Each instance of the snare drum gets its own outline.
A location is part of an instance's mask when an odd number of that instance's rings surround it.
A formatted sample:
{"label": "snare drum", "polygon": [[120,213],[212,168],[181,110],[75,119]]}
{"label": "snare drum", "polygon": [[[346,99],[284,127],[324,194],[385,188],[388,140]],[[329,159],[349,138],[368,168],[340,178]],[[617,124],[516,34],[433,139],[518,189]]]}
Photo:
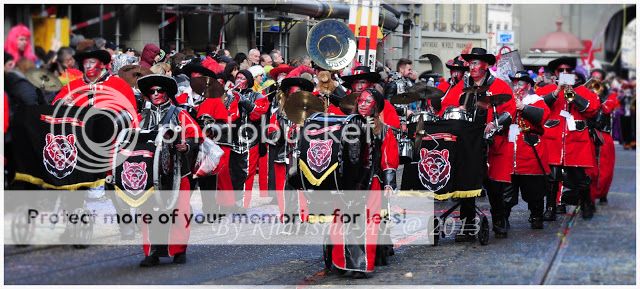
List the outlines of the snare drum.
{"label": "snare drum", "polygon": [[472,121],[472,118],[466,110],[456,107],[450,107],[445,110],[445,111],[442,118],[444,120],[459,120]]}

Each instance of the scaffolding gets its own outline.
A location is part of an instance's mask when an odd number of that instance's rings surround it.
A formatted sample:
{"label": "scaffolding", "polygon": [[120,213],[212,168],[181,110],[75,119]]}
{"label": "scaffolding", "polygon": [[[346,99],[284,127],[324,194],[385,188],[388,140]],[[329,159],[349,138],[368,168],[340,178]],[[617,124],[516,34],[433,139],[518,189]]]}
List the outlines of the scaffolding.
{"label": "scaffolding", "polygon": [[[277,34],[278,42],[277,47],[282,53],[285,60],[288,56],[289,52],[289,36],[291,29],[299,23],[306,23],[307,28],[318,22],[310,17],[282,12],[264,10],[255,6],[251,8],[246,6],[238,5],[211,5],[213,4],[193,5],[184,4],[168,5],[164,4],[157,8],[161,15],[162,22],[166,22],[167,14],[176,15],[176,49],[179,50],[184,42],[184,33],[180,33],[184,28],[184,24],[183,17],[190,15],[201,15],[206,14],[208,17],[208,41],[212,43],[212,17],[216,15],[223,17],[223,23],[220,28],[219,35],[219,47],[223,49],[227,47],[226,27],[235,16],[243,14],[253,14],[253,37],[250,41],[255,39],[255,46],[262,51],[264,47],[265,34]],[[164,28],[162,28],[160,33],[160,42],[163,43],[167,42]],[[265,25],[277,24],[276,32],[269,29],[265,29]]]}
{"label": "scaffolding", "polygon": [[[189,15],[200,15],[204,14],[208,15],[208,40],[212,43],[212,25],[211,16],[220,15],[224,20],[220,28],[220,32],[219,47],[225,49],[227,44],[226,35],[226,27],[235,16],[243,14],[248,14],[253,15],[253,37],[249,38],[251,43],[249,46],[253,46],[263,51],[265,47],[265,37],[270,34],[277,34],[278,43],[273,47],[279,49],[285,59],[288,59],[289,53],[289,48],[290,32],[297,24],[304,23],[307,31],[320,20],[305,15],[268,9],[264,9],[261,5],[254,6],[240,5],[185,4],[167,5],[165,4],[158,7],[163,23],[166,19],[166,14],[171,14],[177,16],[176,25],[176,48],[178,51],[185,40],[179,36],[185,37],[183,32],[184,26],[183,17]],[[162,29],[160,39],[161,44],[166,41],[164,33],[164,29]],[[390,30],[383,30],[384,35],[390,33]],[[270,29],[264,29],[267,25]],[[271,27],[278,27],[272,30]]]}

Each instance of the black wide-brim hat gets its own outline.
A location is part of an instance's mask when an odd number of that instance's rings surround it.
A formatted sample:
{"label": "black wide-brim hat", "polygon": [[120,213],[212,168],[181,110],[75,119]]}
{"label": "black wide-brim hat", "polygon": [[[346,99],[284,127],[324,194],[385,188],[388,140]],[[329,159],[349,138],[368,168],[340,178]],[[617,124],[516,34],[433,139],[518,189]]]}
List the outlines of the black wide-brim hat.
{"label": "black wide-brim hat", "polygon": [[218,78],[214,72],[205,67],[200,64],[196,64],[196,63],[191,62],[182,67],[182,71],[187,77],[191,78],[191,73],[195,72],[199,73],[203,76],[211,77],[212,78],[216,79]]}
{"label": "black wide-brim hat", "polygon": [[488,53],[485,49],[477,47],[474,47],[469,54],[461,54],[461,56],[465,61],[469,62],[476,59],[479,60],[486,62],[490,65],[491,65],[495,64],[496,60],[496,59],[495,55]]}
{"label": "black wide-brim hat", "polygon": [[149,97],[152,87],[157,86],[163,88],[169,98],[176,104],[176,96],[178,89],[176,81],[171,77],[163,75],[157,74],[152,74],[146,76],[140,77],[137,82],[139,89],[143,95]]}
{"label": "black wide-brim hat", "polygon": [[455,70],[468,71],[469,69],[468,65],[465,65],[464,61],[463,61],[457,57],[453,59],[446,62],[446,67],[450,70]]}
{"label": "black wide-brim hat", "polygon": [[99,49],[91,49],[93,50],[89,50],[79,53],[75,54],[74,57],[77,63],[78,63],[79,70],[84,71],[84,67],[83,62],[85,59],[94,58],[98,59],[101,62],[106,65],[110,63],[111,61],[111,55],[108,51]]}
{"label": "black wide-brim hat", "polygon": [[532,85],[534,85],[534,81],[533,80],[526,71],[517,71],[514,76],[509,75],[509,77],[511,80],[513,82],[523,80],[521,81],[525,81]]}
{"label": "black wide-brim hat", "polygon": [[573,57],[562,57],[555,59],[548,63],[547,68],[548,68],[550,73],[554,73],[557,68],[558,67],[563,64],[568,65],[574,69],[576,68],[577,64],[577,58]]}
{"label": "black wide-brim hat", "polygon": [[340,77],[344,82],[344,87],[348,87],[355,81],[364,79],[372,83],[376,83],[380,81],[381,78],[379,73],[375,72],[371,72],[369,67],[365,66],[359,66],[354,69],[354,74],[346,76]]}
{"label": "black wide-brim hat", "polygon": [[283,79],[280,85],[280,89],[285,93],[288,93],[288,89],[291,87],[296,86],[300,87],[303,91],[313,92],[315,86],[313,82],[307,79],[300,77],[289,77],[291,78],[287,78]]}

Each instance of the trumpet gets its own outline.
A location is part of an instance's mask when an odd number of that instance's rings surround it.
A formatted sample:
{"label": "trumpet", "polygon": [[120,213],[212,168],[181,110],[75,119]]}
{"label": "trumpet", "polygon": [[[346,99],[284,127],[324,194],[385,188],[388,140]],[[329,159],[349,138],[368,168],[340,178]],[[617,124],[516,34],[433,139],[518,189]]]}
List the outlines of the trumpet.
{"label": "trumpet", "polygon": [[585,83],[585,87],[586,87],[598,95],[601,95],[605,88],[602,82],[598,80],[591,78]]}
{"label": "trumpet", "polygon": [[564,96],[567,103],[571,103],[574,100],[575,96],[575,92],[571,86],[567,85],[564,89]]}

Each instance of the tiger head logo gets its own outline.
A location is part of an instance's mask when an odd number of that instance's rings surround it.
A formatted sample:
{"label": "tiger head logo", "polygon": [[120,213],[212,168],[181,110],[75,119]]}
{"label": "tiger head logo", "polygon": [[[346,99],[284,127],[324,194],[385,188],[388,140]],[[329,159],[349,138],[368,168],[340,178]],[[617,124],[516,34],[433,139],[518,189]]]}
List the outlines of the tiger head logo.
{"label": "tiger head logo", "polygon": [[449,158],[449,152],[447,149],[439,150],[428,150],[423,147],[420,151],[420,160],[418,164],[418,169],[420,181],[426,189],[434,192],[446,186],[450,178],[451,168]]}
{"label": "tiger head logo", "polygon": [[76,138],[74,134],[64,135],[55,135],[51,133],[48,133],[45,138],[46,143],[43,150],[43,162],[46,170],[52,175],[59,179],[61,179],[71,174],[74,170],[77,163],[77,157]]}
{"label": "tiger head logo", "polygon": [[135,195],[141,192],[145,187],[147,183],[148,175],[146,170],[147,166],[146,162],[132,163],[125,161],[123,164],[123,169],[121,175],[122,184],[125,190]]}
{"label": "tiger head logo", "polygon": [[333,142],[332,138],[328,140],[311,140],[310,145],[307,151],[307,160],[310,168],[318,173],[324,172],[328,167],[331,160]]}

